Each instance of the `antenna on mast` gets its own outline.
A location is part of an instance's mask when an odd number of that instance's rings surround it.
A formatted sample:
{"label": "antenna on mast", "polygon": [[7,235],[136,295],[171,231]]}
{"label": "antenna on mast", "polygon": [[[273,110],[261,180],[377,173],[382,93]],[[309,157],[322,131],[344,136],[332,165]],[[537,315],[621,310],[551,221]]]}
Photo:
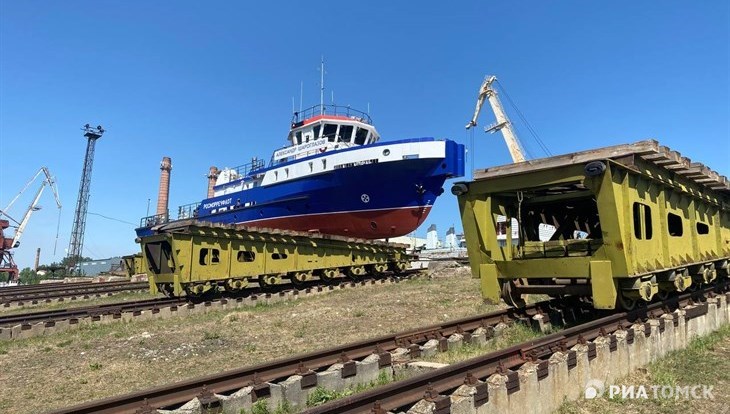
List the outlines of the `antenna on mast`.
{"label": "antenna on mast", "polygon": [[303,94],[303,81],[300,81],[300,101],[299,112],[303,111],[302,110]]}
{"label": "antenna on mast", "polygon": [[292,113],[295,113],[295,99],[296,98],[292,97]]}
{"label": "antenna on mast", "polygon": [[324,115],[324,65],[323,54],[321,57],[320,76],[321,74],[320,85],[320,105],[321,115]]}

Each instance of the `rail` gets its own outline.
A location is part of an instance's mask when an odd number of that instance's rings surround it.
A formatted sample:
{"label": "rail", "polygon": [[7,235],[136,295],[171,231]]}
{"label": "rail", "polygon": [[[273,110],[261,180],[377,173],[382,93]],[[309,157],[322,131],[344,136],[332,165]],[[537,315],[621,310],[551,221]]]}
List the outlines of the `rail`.
{"label": "rail", "polygon": [[[445,412],[449,412],[450,398],[446,395],[465,383],[473,386],[485,384],[477,389],[475,400],[484,404],[488,399],[488,388],[485,381],[492,375],[498,373],[507,374],[507,387],[509,392],[510,386],[519,389],[519,381],[517,372],[512,371],[527,362],[543,363],[554,353],[558,351],[568,352],[572,346],[594,340],[600,336],[611,336],[626,324],[645,319],[658,317],[659,315],[692,303],[692,299],[701,301],[702,295],[714,292],[718,287],[713,286],[691,293],[672,298],[665,301],[651,304],[645,308],[629,312],[619,312],[551,334],[534,341],[527,342],[471,359],[401,381],[393,383],[318,406],[306,411],[309,414],[323,414],[384,413],[391,411],[399,411],[424,399],[434,402]],[[691,316],[688,311],[686,317],[700,316],[701,312]],[[723,288],[728,288],[730,282],[724,282]]]}
{"label": "rail", "polygon": [[299,126],[304,121],[312,117],[320,115],[326,115],[343,116],[372,125],[372,119],[368,113],[354,109],[349,106],[333,105],[323,105],[319,104],[298,112],[294,112],[292,120],[293,127]]}
{"label": "rail", "polygon": [[382,367],[390,364],[390,352],[400,347],[418,348],[417,344],[436,338],[444,338],[455,333],[474,330],[480,327],[492,326],[509,319],[528,317],[557,304],[554,300],[531,305],[521,310],[510,308],[484,314],[379,337],[265,363],[233,370],[115,397],[94,401],[53,412],[57,414],[66,413],[117,413],[154,412],[152,407],[159,408],[178,406],[197,397],[202,393],[227,394],[250,385],[254,385],[254,392],[258,399],[270,395],[267,382],[285,378],[299,372],[316,370],[342,362],[343,355],[352,360],[361,359],[375,353],[380,355]]}
{"label": "rail", "polygon": [[10,303],[17,302],[23,304],[34,304],[42,302],[47,302],[53,299],[100,296],[104,294],[110,295],[114,293],[137,290],[147,289],[150,285],[146,282],[125,282],[81,283],[76,286],[39,286],[25,290],[20,290],[5,292],[0,289],[0,307],[9,307]]}

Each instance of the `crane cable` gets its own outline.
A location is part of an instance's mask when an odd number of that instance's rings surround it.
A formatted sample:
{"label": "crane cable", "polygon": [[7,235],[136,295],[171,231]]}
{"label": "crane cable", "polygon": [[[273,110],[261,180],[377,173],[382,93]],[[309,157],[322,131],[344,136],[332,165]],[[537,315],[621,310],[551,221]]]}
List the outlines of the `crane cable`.
{"label": "crane cable", "polygon": [[61,208],[59,208],[58,211],[57,230],[54,245],[54,249],[53,254],[55,258],[56,253],[58,240],[59,236],[60,227],[61,217]]}
{"label": "crane cable", "polygon": [[471,153],[469,157],[470,159],[470,176],[469,174],[470,179],[473,179],[474,169],[475,150],[474,147],[474,129],[470,128],[468,132],[470,141],[470,148],[469,150]]}
{"label": "crane cable", "polygon": [[502,93],[507,99],[510,104],[515,110],[522,121],[526,126],[528,130],[538,144],[546,155],[551,156],[553,155],[544,143],[540,138],[537,132],[530,124],[517,106],[511,98],[504,87],[499,80],[495,80],[500,89]]}

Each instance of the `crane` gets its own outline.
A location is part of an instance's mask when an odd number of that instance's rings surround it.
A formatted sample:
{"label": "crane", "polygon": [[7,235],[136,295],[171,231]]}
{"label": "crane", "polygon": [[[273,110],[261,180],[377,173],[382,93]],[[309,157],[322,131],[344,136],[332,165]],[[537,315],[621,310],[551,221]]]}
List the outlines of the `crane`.
{"label": "crane", "polygon": [[497,80],[496,76],[485,76],[485,78],[480,88],[473,117],[466,126],[467,130],[477,125],[477,119],[485,100],[488,100],[496,117],[496,123],[486,128],[485,132],[493,133],[501,130],[503,136],[513,161],[514,162],[522,162],[526,160],[522,146],[510,122],[505,113],[496,91],[492,86]]}
{"label": "crane", "polygon": [[[5,271],[17,274],[17,268],[14,273],[12,270],[15,266],[9,249],[16,248],[20,245],[20,240],[32,214],[40,209],[38,202],[46,186],[50,186],[53,191],[56,203],[59,210],[59,220],[60,218],[60,211],[62,207],[58,193],[55,181],[47,167],[41,167],[31,179],[15,197],[10,202],[4,210],[0,210],[0,217],[6,216],[9,220],[0,220],[4,222],[3,228],[9,227],[9,221],[11,221],[17,224],[16,230],[12,239],[3,237],[0,244],[0,267]],[[25,213],[19,222],[7,213],[10,209],[19,198],[42,174],[44,177],[40,186]],[[56,241],[58,237],[58,227],[57,229]],[[3,230],[0,230],[1,235]]]}

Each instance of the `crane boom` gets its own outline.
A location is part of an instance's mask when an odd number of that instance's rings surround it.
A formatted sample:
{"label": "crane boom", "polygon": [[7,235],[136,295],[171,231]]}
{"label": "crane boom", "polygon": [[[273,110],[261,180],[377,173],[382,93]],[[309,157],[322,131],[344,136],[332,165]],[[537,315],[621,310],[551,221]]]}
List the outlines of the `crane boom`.
{"label": "crane boom", "polygon": [[492,86],[497,79],[496,76],[487,76],[480,87],[479,93],[474,113],[472,118],[465,128],[469,129],[477,125],[477,120],[485,100],[488,100],[496,118],[496,123],[486,128],[484,131],[492,133],[501,130],[502,134],[512,158],[513,162],[521,162],[526,160],[521,144],[511,124],[504,111],[496,91]]}
{"label": "crane boom", "polygon": [[33,177],[10,203],[5,211],[14,204],[21,194],[43,173],[45,177],[41,183],[41,185],[23,217],[19,222],[11,217],[4,211],[0,211],[3,214],[18,224],[11,246],[14,248],[18,246],[23,233],[33,212],[39,210],[40,208],[37,204],[47,184],[53,191],[55,200],[60,211],[62,207],[55,182],[47,167],[41,167]]}

